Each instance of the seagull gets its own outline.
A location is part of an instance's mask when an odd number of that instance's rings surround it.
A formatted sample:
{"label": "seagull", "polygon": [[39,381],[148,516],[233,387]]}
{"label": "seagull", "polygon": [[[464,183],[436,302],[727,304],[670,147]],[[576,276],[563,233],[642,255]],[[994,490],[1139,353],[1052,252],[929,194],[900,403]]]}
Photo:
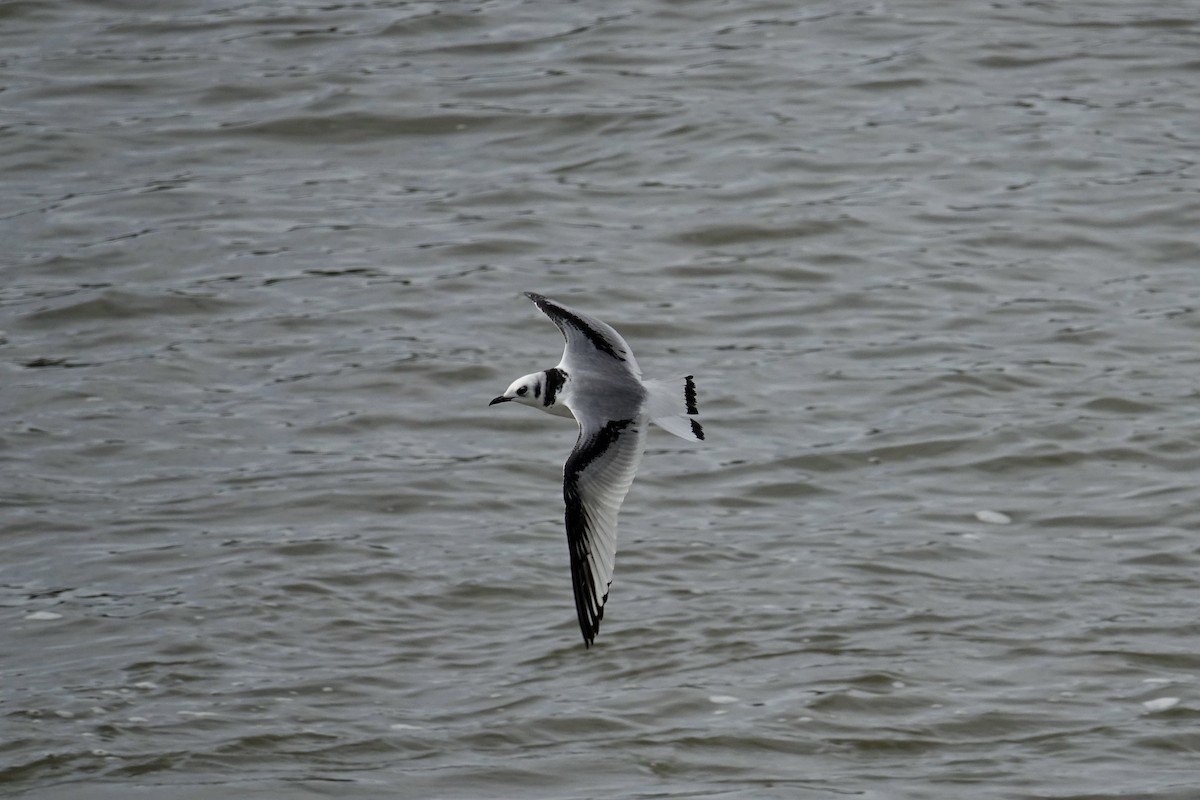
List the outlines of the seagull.
{"label": "seagull", "polygon": [[618,512],[633,480],[643,454],[649,421],[690,442],[704,439],[703,428],[693,416],[698,414],[693,376],[667,381],[645,380],[628,344],[611,326],[591,316],[533,292],[524,293],[561,331],[567,343],[558,366],[520,377],[488,405],[514,401],[560,416],[572,417],[578,422],[578,439],[564,466],[565,523],[577,616],[586,647],[592,646],[602,619],[614,570]]}

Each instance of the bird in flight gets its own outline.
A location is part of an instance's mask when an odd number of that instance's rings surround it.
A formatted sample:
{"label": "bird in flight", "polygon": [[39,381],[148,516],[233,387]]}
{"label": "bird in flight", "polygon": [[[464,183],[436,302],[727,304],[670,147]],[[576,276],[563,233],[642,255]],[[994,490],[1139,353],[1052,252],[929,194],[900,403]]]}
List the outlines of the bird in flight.
{"label": "bird in flight", "polygon": [[518,378],[489,405],[514,401],[560,416],[573,417],[579,425],[578,439],[564,466],[563,496],[572,581],[578,619],[586,647],[593,643],[603,616],[614,569],[618,512],[634,478],[644,450],[647,425],[652,422],[675,435],[691,441],[704,440],[704,431],[695,417],[698,413],[693,376],[667,381],[645,380],[629,346],[611,325],[531,291],[524,294],[560,329],[567,343],[558,366]]}

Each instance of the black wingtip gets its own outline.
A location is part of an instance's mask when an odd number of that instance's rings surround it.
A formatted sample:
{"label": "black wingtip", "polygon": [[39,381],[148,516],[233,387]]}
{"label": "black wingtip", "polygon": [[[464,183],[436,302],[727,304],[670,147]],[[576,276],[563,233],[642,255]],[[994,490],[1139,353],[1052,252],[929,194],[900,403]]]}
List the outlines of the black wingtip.
{"label": "black wingtip", "polygon": [[585,648],[590,648],[593,644],[599,629],[599,618],[590,618],[584,608],[577,605],[577,610],[578,620]]}
{"label": "black wingtip", "polygon": [[592,646],[597,635],[604,615],[604,605],[607,600],[607,593],[597,608],[590,594],[590,570],[585,563],[583,569],[589,573],[589,577],[583,582],[576,582],[575,587],[577,616],[586,649]]}
{"label": "black wingtip", "polygon": [[696,390],[692,375],[685,376],[685,401],[687,414],[698,414]]}
{"label": "black wingtip", "polygon": [[581,617],[579,621],[583,638],[585,649],[589,648],[594,645],[594,642],[599,630],[600,624],[603,614],[603,609],[601,608],[597,617],[592,621],[586,621]]}
{"label": "black wingtip", "polygon": [[703,429],[700,423],[694,419],[690,420],[693,433],[698,440],[703,441],[705,437]]}

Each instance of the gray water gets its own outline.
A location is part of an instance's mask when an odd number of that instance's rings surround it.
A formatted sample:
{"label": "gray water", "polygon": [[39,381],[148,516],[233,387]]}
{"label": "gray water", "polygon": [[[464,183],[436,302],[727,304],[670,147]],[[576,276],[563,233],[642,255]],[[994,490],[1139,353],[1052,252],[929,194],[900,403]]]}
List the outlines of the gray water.
{"label": "gray water", "polygon": [[[249,798],[1171,798],[1200,797],[1200,422],[1200,7],[1194,2],[380,2],[30,1],[0,5],[0,243],[0,542],[0,795],[41,800]],[[584,649],[574,617],[561,516],[561,465],[576,436],[572,423],[513,406],[486,406],[516,376],[557,363],[562,338],[520,292],[538,290],[615,324],[652,377],[695,374],[708,441],[695,447],[657,431],[624,508],[615,582],[596,647]]]}

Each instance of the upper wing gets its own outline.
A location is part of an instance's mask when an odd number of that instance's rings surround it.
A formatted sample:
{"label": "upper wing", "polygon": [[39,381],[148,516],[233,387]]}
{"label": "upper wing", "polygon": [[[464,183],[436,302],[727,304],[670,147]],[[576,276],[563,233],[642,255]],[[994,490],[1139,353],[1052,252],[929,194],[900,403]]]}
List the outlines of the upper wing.
{"label": "upper wing", "polygon": [[527,297],[556,324],[563,334],[566,341],[562,364],[569,373],[572,369],[572,362],[590,361],[596,369],[614,368],[625,369],[637,378],[641,378],[641,371],[628,344],[611,326],[593,317],[558,303],[542,295],[526,291]]}
{"label": "upper wing", "polygon": [[573,586],[578,618],[585,643],[590,646],[598,631],[613,574],[617,539],[617,520],[618,512],[633,480],[644,450],[647,421],[643,415],[630,419],[591,423],[585,418],[580,419],[579,438],[564,468],[565,519]]}

